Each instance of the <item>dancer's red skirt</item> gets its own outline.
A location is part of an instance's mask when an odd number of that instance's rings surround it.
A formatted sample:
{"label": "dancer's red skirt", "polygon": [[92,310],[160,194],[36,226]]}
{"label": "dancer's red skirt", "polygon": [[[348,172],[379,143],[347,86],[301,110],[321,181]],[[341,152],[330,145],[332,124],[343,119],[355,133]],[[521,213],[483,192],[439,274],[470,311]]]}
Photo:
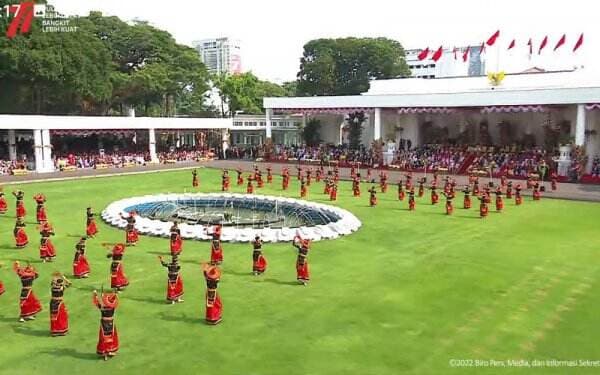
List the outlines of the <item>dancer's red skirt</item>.
{"label": "dancer's red skirt", "polygon": [[179,299],[184,293],[183,285],[183,281],[181,275],[179,275],[176,280],[177,281],[171,282],[173,281],[168,280],[167,287],[167,300],[171,301],[175,301]]}
{"label": "dancer's red skirt", "polygon": [[209,324],[217,324],[221,321],[222,317],[222,310],[223,312],[222,302],[220,296],[217,294],[213,303],[213,304],[209,306],[208,299],[208,294],[206,300],[206,322]]}
{"label": "dancer's red skirt", "polygon": [[90,273],[90,267],[86,257],[84,255],[80,255],[78,259],[78,260],[73,263],[73,275],[76,277],[82,277]]}
{"label": "dancer's red skirt", "polygon": [[50,315],[50,328],[51,334],[56,335],[65,334],[69,331],[68,317],[68,313],[66,308],[64,302],[61,302],[59,306],[58,310],[56,314],[52,313]]}
{"label": "dancer's red skirt", "polygon": [[129,281],[124,273],[122,264],[119,264],[115,272],[111,274],[111,288],[121,288],[125,287],[129,285]]}
{"label": "dancer's red skirt", "polygon": [[32,290],[29,290],[26,299],[21,299],[20,304],[20,316],[23,318],[33,316],[40,312],[43,309],[40,302],[35,295]]}
{"label": "dancer's red skirt", "polygon": [[113,324],[113,331],[108,335],[104,335],[103,331],[101,326],[99,331],[99,335],[97,347],[97,355],[107,355],[110,353],[116,353],[119,349],[119,342],[118,333],[116,328]]}

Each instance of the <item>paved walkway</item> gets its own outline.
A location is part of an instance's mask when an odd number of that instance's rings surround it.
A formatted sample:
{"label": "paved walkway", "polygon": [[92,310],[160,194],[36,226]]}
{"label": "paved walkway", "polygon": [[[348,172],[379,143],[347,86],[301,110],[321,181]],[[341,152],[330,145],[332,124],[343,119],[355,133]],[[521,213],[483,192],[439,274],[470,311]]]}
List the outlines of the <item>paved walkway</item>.
{"label": "paved walkway", "polygon": [[[237,160],[215,160],[206,162],[187,162],[175,164],[165,164],[123,168],[112,168],[100,170],[88,169],[69,172],[56,172],[44,174],[33,173],[22,176],[0,176],[0,184],[6,185],[54,181],[62,181],[71,179],[108,177],[117,175],[142,174],[176,170],[187,170],[203,166],[220,169],[225,168],[233,170],[239,167],[248,172],[253,170],[254,162]],[[544,193],[544,197],[586,201],[600,202],[600,185],[564,183],[559,183],[557,192],[548,191]],[[296,173],[295,164],[271,163],[258,162],[263,171],[267,165],[272,165],[274,174],[280,174],[283,167],[288,167],[294,177]],[[402,176],[403,180],[405,172],[393,171],[388,171],[389,183],[394,185]],[[340,177],[344,180],[350,180],[350,168],[340,168]],[[468,176],[451,176],[457,180],[459,186],[467,184]],[[514,184],[519,183],[525,185],[525,180],[514,180]],[[414,173],[415,180],[423,174]],[[523,190],[525,195],[531,194],[531,191]],[[373,176],[376,177],[377,172],[373,171]],[[481,181],[487,181],[484,177]],[[367,173],[364,169],[363,175]],[[549,189],[549,182],[546,187]]]}

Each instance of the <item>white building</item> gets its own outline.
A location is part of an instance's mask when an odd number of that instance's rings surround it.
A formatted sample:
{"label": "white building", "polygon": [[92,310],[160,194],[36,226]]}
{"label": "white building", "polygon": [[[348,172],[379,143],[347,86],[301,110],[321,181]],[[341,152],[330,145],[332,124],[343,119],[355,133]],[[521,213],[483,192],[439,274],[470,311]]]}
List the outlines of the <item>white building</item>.
{"label": "white building", "polygon": [[239,41],[224,37],[222,38],[206,39],[193,42],[193,46],[198,52],[202,61],[206,66],[210,73],[224,73],[233,74],[242,72],[241,54],[241,50]]}
{"label": "white building", "polygon": [[[265,98],[267,137],[272,134],[271,117],[275,114],[294,114],[315,117],[321,121],[321,138],[324,142],[340,143],[345,129],[345,119],[349,113],[360,111],[367,113],[362,142],[367,145],[376,140],[401,144],[401,140],[408,141],[415,147],[430,142],[427,137],[430,130],[443,134],[450,140],[459,140],[465,132],[473,134],[472,144],[520,144],[525,139],[537,145],[545,145],[548,130],[565,129],[567,137],[572,137],[573,144],[584,147],[588,158],[588,171],[593,157],[600,156],[600,75],[582,70],[520,74],[508,74],[499,85],[494,85],[484,76],[428,79],[412,78],[371,81],[370,91],[361,95],[281,98]],[[508,143],[504,130],[507,123],[510,129]]]}
{"label": "white building", "polygon": [[[479,76],[485,74],[485,63],[482,59],[480,53],[481,46],[458,47],[456,53],[456,59],[455,57],[454,48],[444,49],[441,57],[437,62],[432,60],[432,56],[435,50],[431,51],[426,59],[419,61],[418,56],[422,50],[418,49],[406,50],[406,61],[412,73],[412,77],[419,78],[435,78],[465,76]],[[467,62],[463,61],[463,55],[467,48],[469,49]]]}
{"label": "white building", "polygon": [[[264,115],[238,115],[233,118],[233,122],[231,130],[231,144],[235,146],[257,146],[266,143],[266,121]],[[303,123],[303,117],[290,115],[271,116],[271,126],[272,130],[271,137],[274,144],[285,145],[297,145],[302,144],[300,130]]]}

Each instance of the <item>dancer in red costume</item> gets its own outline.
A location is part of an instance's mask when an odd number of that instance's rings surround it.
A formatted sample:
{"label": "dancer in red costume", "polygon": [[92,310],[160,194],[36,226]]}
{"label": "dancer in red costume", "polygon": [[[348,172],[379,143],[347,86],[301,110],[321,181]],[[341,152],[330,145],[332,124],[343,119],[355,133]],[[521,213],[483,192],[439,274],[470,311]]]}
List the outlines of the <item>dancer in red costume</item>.
{"label": "dancer in red costume", "polygon": [[5,194],[2,187],[0,187],[0,215],[6,214],[6,213],[8,210],[8,204],[5,197]]}
{"label": "dancer in red costume", "polygon": [[284,168],[282,172],[282,188],[284,191],[288,189],[290,180],[289,170],[288,168]]}
{"label": "dancer in red costume", "polygon": [[413,186],[412,181],[413,176],[412,172],[407,173],[409,174],[405,174],[406,180],[405,188],[408,192],[409,191],[411,190]]}
{"label": "dancer in red costume", "polygon": [[296,166],[297,174],[297,180],[300,181],[302,177],[303,172],[302,167],[298,166]]}
{"label": "dancer in red costume", "polygon": [[360,173],[359,173],[354,176],[352,184],[353,196],[356,197],[360,197],[361,193],[360,186]]}
{"label": "dancer in red costume", "polygon": [[387,191],[388,184],[387,183],[387,175],[386,173],[382,171],[380,174],[380,188],[382,193],[386,193]]}
{"label": "dancer in red costume", "polygon": [[33,198],[35,201],[37,205],[36,206],[36,215],[37,223],[39,224],[43,224],[48,221],[47,220],[47,215],[45,207],[46,198],[45,195],[41,194],[36,194]]}
{"label": "dancer in red costume", "polygon": [[552,191],[556,191],[557,189],[558,176],[555,170],[551,174],[551,187]]}
{"label": "dancer in red costume", "polygon": [[198,173],[196,169],[192,170],[192,187],[196,188],[200,186],[199,185]]}
{"label": "dancer in red costume", "polygon": [[408,197],[409,211],[415,211],[416,207],[415,194],[414,187],[413,188],[412,186],[408,192]]}
{"label": "dancer in red costume", "polygon": [[321,181],[322,177],[322,167],[323,169],[322,165],[320,168],[316,170],[315,176],[315,180],[317,183]]}
{"label": "dancer in red costume", "polygon": [[240,186],[244,184],[243,172],[241,168],[237,168],[236,170],[237,176],[237,185]]}
{"label": "dancer in red costume", "polygon": [[450,192],[442,192],[446,199],[445,207],[447,216],[448,215],[452,215],[454,207],[452,202],[454,198],[454,194]]}
{"label": "dancer in red costume", "polygon": [[177,221],[174,221],[170,229],[170,251],[172,256],[179,256],[183,249],[183,240],[181,236],[181,230],[179,229]]}
{"label": "dancer in red costume", "polygon": [[15,196],[16,200],[16,217],[18,218],[22,218],[24,219],[26,215],[26,210],[24,204],[24,193],[22,190],[18,190],[11,193]]}
{"label": "dancer in red costume", "polygon": [[[296,235],[292,242],[293,246],[298,249],[298,254],[296,263],[297,277],[298,282],[306,286],[310,279],[309,269],[308,262],[307,258],[310,247],[310,241],[302,239],[299,235]],[[373,186],[371,190],[376,190]]]}
{"label": "dancer in red costume", "polygon": [[[418,181],[418,197],[423,197],[424,193],[424,185],[426,181],[426,180],[424,177]],[[435,182],[434,183],[435,185]]]}
{"label": "dancer in red costume", "polygon": [[333,185],[330,190],[330,201],[337,201],[337,195],[338,187],[337,183],[333,183]]}
{"label": "dancer in red costume", "polygon": [[506,198],[508,199],[512,199],[513,195],[513,185],[512,181],[508,181],[506,189]]}
{"label": "dancer in red costume", "polygon": [[367,191],[370,193],[369,202],[370,207],[375,207],[377,204],[377,192],[374,185]]}
{"label": "dancer in red costume", "polygon": [[268,184],[272,184],[273,181],[272,168],[271,166],[267,166],[266,168],[267,174],[267,182]]}
{"label": "dancer in red costume", "polygon": [[205,319],[207,324],[212,325],[219,324],[222,320],[223,308],[221,299],[217,291],[218,284],[220,280],[221,272],[219,268],[213,265],[203,264],[202,266],[207,285],[207,289],[205,297],[206,308]]}
{"label": "dancer in red costume", "polygon": [[182,278],[180,274],[181,267],[178,262],[178,255],[173,255],[170,263],[165,262],[162,256],[158,257],[160,262],[162,266],[168,268],[167,292],[166,297],[167,303],[173,304],[178,303],[184,302],[185,301],[181,298],[184,293],[184,287]]}
{"label": "dancer in red costume", "polygon": [[252,242],[253,249],[253,253],[252,257],[253,261],[253,275],[259,275],[263,274],[266,270],[267,262],[262,252],[262,247],[263,243],[258,234]]}
{"label": "dancer in red costume", "polygon": [[495,202],[496,211],[501,213],[504,207],[504,204],[502,196],[502,191],[501,187],[497,187],[496,191],[495,192],[496,197]]}
{"label": "dancer in red costume", "polygon": [[28,237],[24,229],[26,225],[24,221],[24,218],[20,217],[19,216],[16,220],[15,226],[13,232],[15,240],[16,248],[18,249],[22,249],[26,247],[28,243]]}
{"label": "dancer in red costume", "polygon": [[254,188],[252,180],[252,176],[250,174],[247,179],[247,186],[246,193],[249,194],[253,194],[254,192]]}
{"label": "dancer in red costume", "polygon": [[69,327],[69,320],[68,313],[64,301],[64,293],[65,289],[71,286],[71,282],[63,275],[58,272],[54,272],[51,284],[50,318],[50,330],[51,336],[64,336],[68,333]]}
{"label": "dancer in red costume", "polygon": [[306,172],[306,185],[309,186],[311,185],[312,179],[312,169],[313,168],[309,167]]}
{"label": "dancer in red costume", "polygon": [[485,196],[478,197],[479,201],[480,199],[480,217],[483,218],[484,218],[488,216],[488,205],[487,200]]}
{"label": "dancer in red costume", "polygon": [[86,237],[82,237],[76,245],[76,249],[73,262],[73,273],[74,277],[79,278],[88,278],[90,273],[90,267],[87,258],[85,254],[86,242]]}
{"label": "dancer in red costume", "polygon": [[32,289],[34,280],[39,276],[37,272],[33,266],[29,265],[25,267],[21,267],[18,261],[14,263],[13,268],[15,272],[21,280],[22,287],[20,297],[20,317],[19,321],[22,322],[35,319],[35,315],[41,311],[42,309],[40,302],[35,295]]}
{"label": "dancer in red costume", "polygon": [[507,186],[507,177],[506,175],[502,175],[501,178],[501,187],[504,188]]}
{"label": "dancer in red costume", "polygon": [[40,259],[42,259],[44,263],[47,262],[52,262],[56,255],[56,251],[54,246],[50,239],[50,236],[54,236],[55,233],[50,223],[47,222],[41,226],[40,233],[41,238],[40,241],[40,245],[39,249]]}
{"label": "dancer in red costume", "polygon": [[[5,289],[3,284],[1,280],[0,281],[0,296],[5,293]],[[0,269],[2,268],[2,264],[0,262]]]}
{"label": "dancer in red costume", "polygon": [[473,194],[474,196],[478,196],[480,192],[479,185],[479,181],[477,176],[474,177],[473,188]]}
{"label": "dancer in red costume", "polygon": [[97,226],[94,218],[95,214],[92,209],[92,207],[87,207],[86,212],[86,235],[91,238],[95,237],[95,236],[98,232]]}
{"label": "dancer in red costume", "polygon": [[471,193],[469,185],[466,185],[464,189],[463,190],[464,195],[463,206],[464,209],[470,209],[471,207],[471,196],[470,198]]}
{"label": "dancer in red costume", "polygon": [[308,191],[305,180],[304,178],[301,179],[300,192],[300,197],[303,198],[307,198],[308,194]]}
{"label": "dancer in red costume", "polygon": [[222,175],[221,188],[223,192],[229,191],[230,184],[230,180],[228,172],[228,170],[224,169]]}
{"label": "dancer in red costume", "polygon": [[[125,250],[125,245],[121,244],[114,244],[111,253],[107,254],[107,258],[112,258],[111,267],[111,288],[112,288],[118,291],[124,290],[129,284],[129,282],[126,275],[125,275],[122,262]],[[104,246],[111,246],[111,244],[106,244],[105,242]]]}
{"label": "dancer in red costume", "polygon": [[137,230],[135,227],[136,221],[135,216],[138,214],[134,211],[129,212],[127,218],[120,213],[121,218],[127,221],[125,230],[126,234],[126,246],[136,246],[139,238]]}
{"label": "dancer in red costume", "polygon": [[521,191],[522,189],[520,184],[517,184],[515,188],[515,205],[517,205],[517,206],[522,204],[522,198]]}
{"label": "dancer in red costume", "polygon": [[119,339],[117,329],[114,320],[114,315],[119,303],[117,292],[106,292],[102,291],[100,299],[96,290],[93,293],[93,304],[100,310],[101,316],[99,335],[96,352],[99,356],[104,358],[105,361],[115,356],[119,349]]}
{"label": "dancer in red costume", "polygon": [[403,201],[405,198],[405,192],[403,186],[403,181],[400,179],[397,186],[398,188],[398,199],[399,201]]}
{"label": "dancer in red costume", "polygon": [[431,192],[431,204],[434,205],[438,203],[439,201],[439,196],[436,190],[438,190],[437,189],[436,185],[432,185],[430,188]]}
{"label": "dancer in red costume", "polygon": [[211,242],[211,264],[214,265],[220,265],[223,261],[223,250],[222,245],[220,240],[214,239]]}
{"label": "dancer in red costume", "polygon": [[264,186],[264,181],[262,177],[262,173],[261,171],[257,169],[255,174],[257,183],[257,188],[263,188]]}

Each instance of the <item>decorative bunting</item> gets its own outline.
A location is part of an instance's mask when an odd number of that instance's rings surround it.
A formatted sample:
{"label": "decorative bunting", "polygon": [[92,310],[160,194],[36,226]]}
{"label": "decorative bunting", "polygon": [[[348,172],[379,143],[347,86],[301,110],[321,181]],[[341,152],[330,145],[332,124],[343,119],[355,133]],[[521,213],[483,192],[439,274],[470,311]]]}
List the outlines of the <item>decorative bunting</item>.
{"label": "decorative bunting", "polygon": [[429,47],[427,47],[418,54],[417,58],[421,61],[425,59],[426,59],[429,54]]}
{"label": "decorative bunting", "polygon": [[565,44],[566,40],[566,34],[563,34],[562,36],[557,43],[553,51],[555,51],[563,45]]}
{"label": "decorative bunting", "polygon": [[540,52],[546,47],[548,40],[548,36],[545,36],[542,41],[539,47],[538,51],[538,55],[542,53]]}
{"label": "decorative bunting", "polygon": [[470,50],[470,46],[467,46],[466,50],[463,53],[463,57],[462,55],[463,62],[467,62],[469,56]]}
{"label": "decorative bunting", "polygon": [[573,49],[573,52],[580,48],[583,43],[584,39],[584,35],[582,32],[576,43]]}
{"label": "decorative bunting", "polygon": [[489,46],[493,46],[495,43],[500,34],[500,30],[497,30],[493,35],[489,37],[486,43]]}
{"label": "decorative bunting", "polygon": [[516,41],[514,38],[509,45],[508,48],[508,50],[510,50],[515,47],[516,43]]}
{"label": "decorative bunting", "polygon": [[432,56],[432,60],[435,62],[436,62],[441,58],[443,51],[443,49],[441,45]]}

